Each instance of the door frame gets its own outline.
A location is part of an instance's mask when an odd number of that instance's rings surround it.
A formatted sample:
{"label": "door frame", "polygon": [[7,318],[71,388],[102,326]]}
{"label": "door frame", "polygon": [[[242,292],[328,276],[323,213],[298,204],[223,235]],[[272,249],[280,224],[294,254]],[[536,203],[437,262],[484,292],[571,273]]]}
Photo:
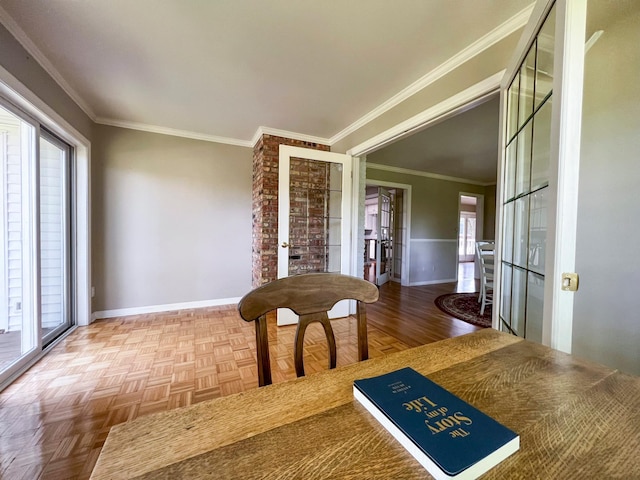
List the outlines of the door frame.
{"label": "door frame", "polygon": [[[561,291],[559,272],[573,272],[575,267],[575,244],[577,217],[577,198],[580,140],[582,83],[574,81],[577,76],[581,78],[584,65],[584,26],[586,15],[586,4],[581,0],[556,0],[559,7],[557,11],[556,38],[566,38],[567,42],[556,59],[554,86],[555,101],[563,105],[552,117],[552,147],[550,168],[555,171],[552,180],[558,185],[557,198],[553,198],[553,208],[549,212],[551,222],[558,225],[548,236],[555,244],[547,253],[547,263],[545,281],[545,304],[544,309],[545,327],[542,343],[566,352],[571,352],[573,313],[573,294]],[[520,63],[527,47],[554,0],[536,2],[530,18],[539,18],[539,23],[529,21],[526,25],[513,57],[506,68],[453,95],[445,100],[347,150],[352,157],[364,156],[385,146],[482,103],[498,93],[509,79],[504,78],[507,71],[513,70],[513,65]],[[503,128],[500,128],[498,170],[496,199],[501,198]],[[501,253],[500,241],[501,237],[502,203],[496,210],[496,221],[495,234],[497,256]],[[367,180],[358,175],[354,175],[354,192],[360,191],[359,184]],[[498,308],[493,308],[492,328],[499,328]],[[500,111],[504,117],[506,106],[505,95],[501,92]],[[572,86],[559,81],[563,77],[572,77]],[[496,277],[496,296],[500,296],[499,272]],[[354,197],[354,206],[360,201],[359,197]],[[360,168],[360,162],[355,162],[354,168]],[[562,55],[569,60],[562,63]]]}
{"label": "door frame", "polygon": [[353,157],[353,177],[352,204],[353,218],[358,220],[354,223],[358,225],[358,234],[354,236],[352,245],[353,259],[351,275],[358,276],[362,266],[357,262],[364,234],[364,215],[359,208],[360,202],[364,203],[364,189],[368,181],[370,185],[397,186],[408,190],[407,223],[406,255],[403,254],[403,262],[407,262],[403,266],[401,285],[405,286],[409,285],[410,264],[409,260],[411,235],[410,229],[411,219],[411,185],[366,179],[366,155],[382,148],[389,144],[429,127],[488,101],[500,91],[500,83],[506,70],[501,70],[479,82],[426,109],[410,118],[378,134],[347,150],[347,154]]}

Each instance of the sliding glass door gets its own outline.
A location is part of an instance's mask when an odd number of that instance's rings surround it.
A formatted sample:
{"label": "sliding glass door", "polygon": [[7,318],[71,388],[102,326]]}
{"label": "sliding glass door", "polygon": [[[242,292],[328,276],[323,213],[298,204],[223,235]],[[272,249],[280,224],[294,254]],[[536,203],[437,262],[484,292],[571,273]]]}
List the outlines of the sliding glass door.
{"label": "sliding glass door", "polygon": [[70,200],[69,195],[71,150],[69,146],[49,133],[43,132],[40,137],[39,174],[40,236],[41,321],[43,340],[45,345],[56,338],[58,334],[70,327],[69,297],[70,293]]}
{"label": "sliding glass door", "polygon": [[42,348],[71,326],[70,277],[71,240],[70,229],[70,183],[72,155],[71,148],[59,139],[41,129],[39,123],[4,102],[0,107],[0,239],[0,384],[41,352]]}
{"label": "sliding glass door", "polygon": [[37,263],[36,250],[36,231],[34,227],[35,205],[34,201],[36,186],[32,180],[34,172],[36,156],[36,125],[0,105],[0,217],[2,224],[0,237],[0,305],[0,372],[10,371],[22,358],[29,358],[37,352],[39,336],[38,331],[36,294],[35,269]]}

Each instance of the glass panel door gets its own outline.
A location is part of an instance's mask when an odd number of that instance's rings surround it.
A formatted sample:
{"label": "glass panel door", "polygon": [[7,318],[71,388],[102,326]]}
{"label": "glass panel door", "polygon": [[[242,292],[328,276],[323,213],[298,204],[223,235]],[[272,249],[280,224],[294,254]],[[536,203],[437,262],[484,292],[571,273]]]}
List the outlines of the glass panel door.
{"label": "glass panel door", "polygon": [[37,302],[35,301],[36,281],[34,270],[37,260],[35,245],[36,231],[34,227],[35,209],[34,199],[35,195],[34,175],[36,162],[35,147],[35,127],[11,111],[0,106],[0,218],[3,224],[0,233],[0,381],[4,380],[22,365],[38,351],[38,343]]}
{"label": "glass panel door", "polygon": [[69,260],[70,256],[69,207],[68,183],[69,179],[70,147],[51,135],[43,133],[40,139],[39,184],[40,212],[40,235],[41,315],[43,341],[45,345],[71,325],[71,316],[69,310],[69,273],[70,269]]}
{"label": "glass panel door", "polygon": [[544,295],[546,238],[547,234],[547,204],[549,185],[549,178],[553,68],[555,21],[555,5],[547,16],[506,93],[507,112],[504,154],[505,161],[503,187],[501,298],[499,316],[501,329],[540,342],[542,341],[542,318]]}
{"label": "glass panel door", "polygon": [[[347,155],[289,146],[280,145],[279,163],[278,212],[278,278],[299,274],[327,272],[349,274],[350,263],[351,157]],[[297,316],[287,309],[280,309],[278,313],[278,325],[297,323]],[[329,313],[331,319],[349,315],[349,303],[339,302]]]}
{"label": "glass panel door", "polygon": [[341,269],[342,169],[342,165],[333,163],[302,158],[291,158],[289,171],[290,211],[288,243],[288,275],[325,272],[340,273]]}
{"label": "glass panel door", "polygon": [[388,282],[391,277],[391,272],[393,260],[393,240],[392,236],[393,218],[392,197],[389,191],[379,186],[378,195],[378,223],[377,227],[378,237],[376,245],[376,258],[378,265],[376,284],[379,286]]}
{"label": "glass panel door", "polygon": [[[72,324],[70,256],[71,241],[70,228],[70,186],[71,148],[55,137],[47,133],[27,116],[7,105],[0,107],[0,237],[0,384],[4,384],[11,376],[23,367]],[[36,143],[39,130],[41,136]]]}

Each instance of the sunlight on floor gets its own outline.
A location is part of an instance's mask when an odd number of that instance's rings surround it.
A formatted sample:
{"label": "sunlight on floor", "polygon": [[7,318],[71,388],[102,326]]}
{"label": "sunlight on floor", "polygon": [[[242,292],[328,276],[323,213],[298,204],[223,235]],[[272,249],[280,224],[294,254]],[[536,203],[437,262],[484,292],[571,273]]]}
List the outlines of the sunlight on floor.
{"label": "sunlight on floor", "polygon": [[458,266],[458,283],[456,288],[456,292],[460,293],[471,292],[478,292],[478,280],[474,279],[475,267],[475,262],[460,262]]}

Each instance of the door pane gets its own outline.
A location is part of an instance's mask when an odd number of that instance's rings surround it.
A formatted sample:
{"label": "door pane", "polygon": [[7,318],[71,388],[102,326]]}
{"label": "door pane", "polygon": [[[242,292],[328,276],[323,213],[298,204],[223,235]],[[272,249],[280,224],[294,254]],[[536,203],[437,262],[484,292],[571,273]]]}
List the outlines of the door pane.
{"label": "door pane", "polygon": [[521,127],[533,112],[533,103],[535,84],[535,60],[536,52],[534,43],[523,64],[520,70],[519,110],[518,113],[518,126]]}
{"label": "door pane", "polygon": [[527,339],[542,343],[543,299],[544,301],[544,277],[530,272],[528,276],[527,296],[526,319],[526,330],[525,335]]}
{"label": "door pane", "polygon": [[515,197],[516,183],[516,165],[517,159],[518,137],[515,137],[506,149],[505,174],[504,183],[505,181],[505,201],[511,200]]}
{"label": "door pane", "polygon": [[532,160],[531,163],[531,191],[549,184],[549,177],[550,147],[552,101],[549,97],[544,104],[536,113],[533,124]]}
{"label": "door pane", "polygon": [[528,239],[529,233],[528,222],[529,218],[529,195],[516,200],[514,203],[514,226],[513,249],[513,264],[523,267],[527,266]]}
{"label": "door pane", "polygon": [[513,263],[513,245],[514,241],[513,237],[514,231],[513,227],[514,217],[514,202],[510,202],[504,205],[503,234],[503,253],[502,258],[504,262]]}
{"label": "door pane", "polygon": [[527,271],[517,267],[513,269],[511,309],[511,327],[516,335],[521,336],[525,336],[526,313]]}
{"label": "door pane", "polygon": [[529,243],[528,252],[528,268],[531,270],[540,274],[544,274],[546,251],[547,219],[548,186],[534,193],[530,197]]}
{"label": "door pane", "polygon": [[298,158],[290,158],[290,194],[289,251],[288,274],[292,275],[315,272],[341,272],[341,257],[342,177],[342,166],[334,163]]}
{"label": "door pane", "polygon": [[517,130],[518,124],[518,107],[519,85],[519,75],[516,75],[508,91],[508,99],[507,122],[507,141],[511,141]]}
{"label": "door pane", "polygon": [[39,169],[40,197],[41,293],[41,318],[44,340],[55,337],[61,327],[70,325],[70,319],[67,300],[68,296],[68,224],[66,186],[68,158],[68,149],[60,146],[47,139],[40,137],[40,160]]}
{"label": "door pane", "polygon": [[511,326],[511,302],[512,280],[512,267],[507,264],[503,264],[501,289],[502,293],[500,311],[501,325]]}
{"label": "door pane", "polygon": [[2,222],[0,239],[0,375],[22,358],[35,350],[38,340],[33,284],[35,260],[34,256],[33,199],[35,193],[31,187],[35,162],[34,140],[35,128],[4,108],[0,107],[0,218]]}
{"label": "door pane", "polygon": [[555,34],[555,6],[550,12],[542,27],[537,39],[536,83],[536,95],[535,108],[537,108],[545,98],[551,93],[553,80],[554,58]]}
{"label": "door pane", "polygon": [[516,174],[515,191],[515,195],[518,196],[529,192],[530,186],[531,153],[532,127],[533,122],[529,121],[525,127],[519,132],[518,137]]}

